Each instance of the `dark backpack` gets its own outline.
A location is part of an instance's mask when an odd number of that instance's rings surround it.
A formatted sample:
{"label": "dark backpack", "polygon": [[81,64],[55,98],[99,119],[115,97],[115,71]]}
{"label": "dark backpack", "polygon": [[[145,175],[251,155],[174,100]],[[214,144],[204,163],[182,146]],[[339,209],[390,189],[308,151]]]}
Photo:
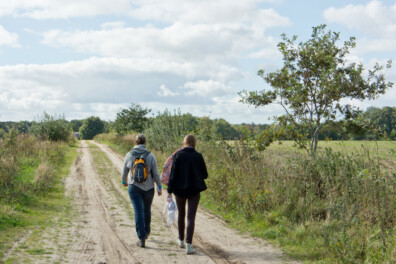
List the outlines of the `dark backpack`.
{"label": "dark backpack", "polygon": [[147,151],[141,154],[138,154],[131,152],[132,156],[134,159],[132,167],[132,176],[134,181],[138,183],[142,183],[145,182],[149,174],[148,171],[146,160],[147,156],[151,152]]}

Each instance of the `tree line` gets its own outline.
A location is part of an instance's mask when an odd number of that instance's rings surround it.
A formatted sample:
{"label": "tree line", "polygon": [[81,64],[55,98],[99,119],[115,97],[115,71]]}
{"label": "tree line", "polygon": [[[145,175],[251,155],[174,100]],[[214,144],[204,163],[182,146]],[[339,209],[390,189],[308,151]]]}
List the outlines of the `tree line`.
{"label": "tree line", "polygon": [[[46,112],[35,121],[5,122],[0,122],[0,134],[6,133],[13,129],[21,133],[32,133],[54,141],[63,140],[70,136],[71,132],[80,132],[82,139],[92,139],[96,134],[113,132],[123,134],[156,130],[170,130],[169,134],[182,136],[185,132],[198,133],[205,138],[214,138],[226,140],[232,140],[244,138],[254,139],[271,130],[279,131],[283,128],[277,124],[262,124],[250,123],[232,124],[224,119],[212,119],[208,117],[197,117],[190,114],[177,111],[172,112],[167,110],[152,117],[146,116],[152,111],[137,104],[131,104],[129,108],[122,109],[117,113],[115,121],[105,121],[93,116],[85,119],[67,121],[64,116],[51,115]],[[320,129],[319,140],[380,140],[387,139],[396,140],[396,107],[386,107],[381,108],[371,107],[359,114],[353,121],[344,119],[327,123]],[[279,138],[285,140],[291,140],[290,136],[285,134]]]}

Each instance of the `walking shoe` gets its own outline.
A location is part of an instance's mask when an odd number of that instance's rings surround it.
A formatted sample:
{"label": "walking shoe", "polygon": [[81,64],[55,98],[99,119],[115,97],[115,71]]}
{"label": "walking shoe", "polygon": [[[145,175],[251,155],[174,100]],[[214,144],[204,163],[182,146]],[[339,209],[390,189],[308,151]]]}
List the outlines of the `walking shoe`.
{"label": "walking shoe", "polygon": [[190,255],[191,254],[195,254],[195,250],[194,249],[190,243],[186,243],[186,253]]}
{"label": "walking shoe", "polygon": [[145,246],[145,240],[143,239],[139,239],[139,241],[135,244],[138,246],[144,248]]}
{"label": "walking shoe", "polygon": [[178,244],[180,248],[184,248],[185,247],[184,243],[185,242],[179,239],[177,239],[177,244]]}

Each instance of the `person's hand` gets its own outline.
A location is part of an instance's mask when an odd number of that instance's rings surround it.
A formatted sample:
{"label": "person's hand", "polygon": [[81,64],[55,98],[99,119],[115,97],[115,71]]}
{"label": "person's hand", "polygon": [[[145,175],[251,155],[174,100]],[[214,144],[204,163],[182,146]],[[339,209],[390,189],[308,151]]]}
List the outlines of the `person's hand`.
{"label": "person's hand", "polygon": [[160,196],[162,195],[162,186],[161,185],[157,187],[157,191],[159,197]]}
{"label": "person's hand", "polygon": [[123,186],[127,187],[129,185],[127,184],[129,183],[125,182],[122,181]]}
{"label": "person's hand", "polygon": [[167,198],[168,203],[169,202],[172,201],[172,194],[170,193],[168,193]]}

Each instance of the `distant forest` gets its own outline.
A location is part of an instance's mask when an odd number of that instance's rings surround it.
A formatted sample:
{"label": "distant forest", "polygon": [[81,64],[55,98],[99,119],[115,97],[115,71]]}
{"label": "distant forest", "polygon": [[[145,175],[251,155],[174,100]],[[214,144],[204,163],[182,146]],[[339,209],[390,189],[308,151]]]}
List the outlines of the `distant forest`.
{"label": "distant forest", "polygon": [[[352,120],[348,119],[341,119],[336,122],[332,122],[324,125],[320,132],[319,140],[374,140],[389,139],[396,140],[396,107],[384,107],[382,108],[370,107]],[[190,119],[191,129],[192,132],[198,129],[199,124],[205,119],[205,123],[211,127],[211,131],[220,138],[227,140],[239,139],[243,137],[248,137],[252,138],[272,126],[276,128],[276,124],[257,124],[253,123],[231,124],[223,119],[211,119],[207,117],[195,117],[190,114],[182,114],[180,117]],[[0,122],[0,134],[9,132],[11,129],[15,129],[20,133],[28,133],[35,121],[24,121],[16,122],[8,121],[6,122]],[[112,122],[102,121],[104,125],[104,132],[119,132],[118,126],[121,125],[116,121]],[[78,132],[82,127],[84,120],[76,120],[64,121],[70,124],[71,131]],[[157,117],[151,117],[147,119],[146,126],[150,126],[151,121]],[[283,139],[288,140],[287,135]]]}

